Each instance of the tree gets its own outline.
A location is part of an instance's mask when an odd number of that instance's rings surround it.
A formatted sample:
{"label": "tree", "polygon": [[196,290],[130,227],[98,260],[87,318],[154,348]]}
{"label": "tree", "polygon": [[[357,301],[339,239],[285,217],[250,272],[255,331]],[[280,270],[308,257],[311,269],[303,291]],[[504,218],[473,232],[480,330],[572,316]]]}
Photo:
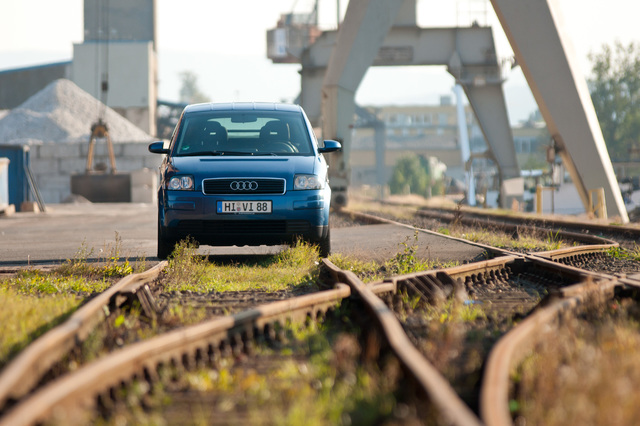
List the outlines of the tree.
{"label": "tree", "polygon": [[392,177],[389,183],[391,194],[401,194],[405,192],[405,188],[408,186],[410,193],[422,195],[426,194],[430,179],[428,175],[427,170],[419,156],[415,155],[411,155],[400,158],[397,162],[393,172]]}
{"label": "tree", "polygon": [[184,71],[179,74],[181,79],[182,83],[180,91],[180,102],[189,103],[198,103],[209,102],[210,100],[207,96],[202,93],[198,87],[197,79],[197,75],[190,71]]}
{"label": "tree", "polygon": [[601,52],[596,54],[590,54],[589,58],[592,63],[592,78],[589,82],[592,99],[609,153],[612,159],[617,160],[628,159],[631,149],[637,146],[640,139],[640,44],[631,43],[627,46],[623,46],[620,42],[616,42],[614,48],[604,44]]}

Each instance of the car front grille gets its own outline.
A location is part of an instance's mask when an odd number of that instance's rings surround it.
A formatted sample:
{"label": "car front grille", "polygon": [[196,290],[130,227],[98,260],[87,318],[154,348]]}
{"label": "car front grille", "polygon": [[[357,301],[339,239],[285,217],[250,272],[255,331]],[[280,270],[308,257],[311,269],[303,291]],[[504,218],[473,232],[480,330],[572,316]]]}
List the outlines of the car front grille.
{"label": "car front grille", "polygon": [[257,178],[237,178],[231,179],[225,178],[223,179],[207,179],[203,180],[203,193],[206,195],[218,195],[241,194],[245,195],[250,194],[284,194],[285,190],[285,179]]}

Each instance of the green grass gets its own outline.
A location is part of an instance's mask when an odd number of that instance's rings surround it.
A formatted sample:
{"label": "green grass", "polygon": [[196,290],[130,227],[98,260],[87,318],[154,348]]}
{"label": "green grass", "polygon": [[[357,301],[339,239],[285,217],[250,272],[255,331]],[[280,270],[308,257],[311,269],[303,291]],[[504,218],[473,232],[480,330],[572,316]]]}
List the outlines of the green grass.
{"label": "green grass", "polygon": [[93,255],[95,249],[89,249],[84,242],[74,256],[59,267],[47,272],[35,269],[20,271],[15,277],[0,281],[0,322],[3,326],[3,330],[0,334],[0,366],[5,364],[32,341],[63,321],[74,312],[87,296],[104,291],[118,279],[137,270],[146,268],[144,259],[133,266],[127,261],[120,261],[121,239],[116,232],[114,244],[109,244],[103,251],[105,257],[98,262],[89,262],[89,258]]}
{"label": "green grass", "polygon": [[566,245],[563,241],[557,234],[549,233],[543,238],[534,235],[524,234],[519,234],[516,238],[503,232],[494,230],[478,229],[480,230],[450,231],[446,234],[499,248],[529,251],[547,251],[559,249]]}
{"label": "green grass", "polygon": [[91,279],[110,278],[120,278],[135,272],[143,272],[146,268],[146,259],[143,258],[137,261],[135,265],[131,265],[128,259],[121,260],[122,241],[120,235],[116,231],[114,243],[106,244],[108,245],[99,251],[104,254],[95,262],[88,261],[95,253],[95,248],[91,248],[87,247],[86,242],[82,243],[80,248],[75,253],[73,258],[68,260],[55,271],[59,274],[64,275],[83,276]]}
{"label": "green grass", "polygon": [[64,275],[54,272],[47,273],[36,270],[22,271],[14,278],[8,280],[5,285],[16,292],[26,295],[31,295],[38,296],[48,294],[82,294],[86,295],[103,291],[111,284],[105,280],[95,280],[89,281],[84,276]]}
{"label": "green grass", "polygon": [[[256,348],[256,354],[249,365],[235,365],[233,359],[219,359],[215,369],[201,369],[176,375],[170,372],[160,375],[167,378],[174,377],[174,381],[167,380],[153,389],[154,393],[146,401],[153,409],[144,411],[139,406],[146,386],[142,385],[131,387],[126,396],[127,407],[122,407],[108,423],[117,424],[126,421],[152,423],[159,418],[170,423],[182,414],[180,421],[190,424],[210,424],[221,419],[233,423],[293,425],[375,424],[392,416],[397,403],[394,393],[400,373],[397,363],[388,363],[380,369],[375,363],[361,361],[361,348],[355,336],[342,327],[312,324],[308,327],[301,324],[286,324],[284,331],[287,341],[274,348],[264,346]],[[182,403],[189,407],[182,407],[179,414],[172,411],[171,402],[180,394],[195,395]]]}
{"label": "green grass", "polygon": [[2,333],[0,333],[0,367],[4,365],[33,340],[64,320],[80,305],[81,299],[72,294],[55,294],[57,295],[27,293],[17,290],[5,282],[0,282],[0,324],[2,324]]}
{"label": "green grass", "polygon": [[632,260],[640,263],[640,246],[634,243],[634,247],[632,249],[628,249],[619,247],[612,247],[607,250],[607,255],[620,259],[627,260]]}
{"label": "green grass", "polygon": [[429,270],[446,268],[457,266],[458,262],[441,262],[438,260],[422,259],[417,255],[418,245],[418,231],[416,230],[413,237],[414,243],[410,245],[411,237],[408,237],[403,241],[398,244],[398,251],[394,257],[381,264],[374,261],[365,262],[340,254],[334,254],[329,257],[330,261],[343,270],[348,270],[353,272],[364,282],[372,282],[381,280],[396,275],[400,275]]}
{"label": "green grass", "polygon": [[300,242],[275,255],[257,257],[243,262],[223,263],[211,261],[206,257],[196,255],[196,246],[191,242],[183,240],[176,248],[169,260],[169,264],[164,273],[165,291],[180,291],[211,292],[259,290],[269,292],[291,289],[302,286],[314,286],[318,272],[319,256],[316,246]]}
{"label": "green grass", "polygon": [[[558,249],[566,246],[566,243],[561,239],[557,233],[550,232],[545,235],[535,235],[529,232],[520,233],[514,238],[511,234],[493,229],[483,229],[473,228],[465,226],[460,223],[461,219],[464,214],[461,210],[459,203],[454,213],[454,219],[448,227],[441,226],[435,231],[442,234],[464,239],[474,242],[480,243],[500,248],[522,251],[548,251]],[[400,209],[396,206],[386,206],[375,203],[369,203],[365,205],[359,204],[354,205],[353,210],[368,211],[379,211],[386,214],[394,216],[400,221],[405,220],[412,219],[416,209]],[[494,212],[501,213],[507,216],[514,215],[513,211],[501,211],[494,208]]]}

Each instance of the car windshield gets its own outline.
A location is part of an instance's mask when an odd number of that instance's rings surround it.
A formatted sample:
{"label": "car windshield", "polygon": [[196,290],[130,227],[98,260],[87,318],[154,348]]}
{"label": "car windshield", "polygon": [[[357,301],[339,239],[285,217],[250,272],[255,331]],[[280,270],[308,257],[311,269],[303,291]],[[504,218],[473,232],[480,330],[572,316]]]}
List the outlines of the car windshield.
{"label": "car windshield", "polygon": [[259,156],[284,155],[308,155],[312,154],[311,140],[302,114],[298,112],[278,111],[209,111],[186,114],[179,133],[177,137],[174,155],[181,156],[187,156],[210,155],[214,156],[229,155]]}

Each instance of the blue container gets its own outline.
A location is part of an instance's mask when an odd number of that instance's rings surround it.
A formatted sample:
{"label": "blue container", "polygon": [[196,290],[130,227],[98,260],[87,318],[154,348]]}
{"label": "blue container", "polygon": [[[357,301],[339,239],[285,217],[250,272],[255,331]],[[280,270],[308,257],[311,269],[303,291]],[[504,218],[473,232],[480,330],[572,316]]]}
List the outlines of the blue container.
{"label": "blue container", "polygon": [[14,204],[18,212],[23,201],[29,201],[29,187],[28,180],[26,175],[25,168],[29,166],[30,156],[30,151],[28,146],[20,145],[0,145],[0,157],[8,158],[10,162],[8,168],[8,204]]}

